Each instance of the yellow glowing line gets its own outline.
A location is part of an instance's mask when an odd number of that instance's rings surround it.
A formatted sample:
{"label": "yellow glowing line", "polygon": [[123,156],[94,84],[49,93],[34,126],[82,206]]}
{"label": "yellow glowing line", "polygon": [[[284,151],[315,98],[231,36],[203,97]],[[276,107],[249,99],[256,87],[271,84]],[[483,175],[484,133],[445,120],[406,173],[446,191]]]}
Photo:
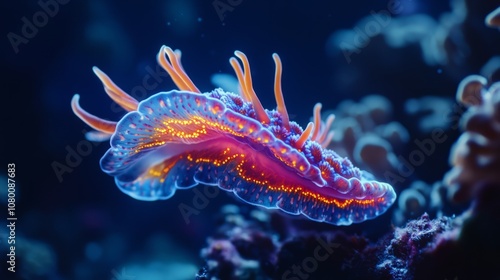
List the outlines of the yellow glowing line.
{"label": "yellow glowing line", "polygon": [[[299,193],[299,195],[310,198],[325,204],[335,204],[336,207],[341,208],[345,208],[353,204],[373,206],[386,200],[382,198],[362,200],[358,199],[347,199],[343,200],[328,198],[322,195],[306,190],[299,186],[284,186],[283,184],[279,186],[272,186],[268,180],[261,180],[245,175],[245,169],[243,165],[246,163],[245,156],[246,155],[238,153],[231,155],[225,155],[231,150],[227,147],[222,153],[222,159],[204,158],[202,157],[194,159],[192,154],[188,154],[186,158],[190,161],[197,163],[210,163],[216,166],[222,166],[234,160],[240,159],[236,167],[239,177],[248,182],[267,187],[268,190],[279,192],[294,193]],[[252,165],[251,168],[254,169],[256,165]],[[264,176],[263,172],[260,176]]]}
{"label": "yellow glowing line", "polygon": [[[171,137],[185,139],[196,139],[203,135],[207,135],[209,130],[218,130],[239,137],[244,137],[244,134],[234,131],[231,127],[223,125],[217,122],[210,121],[200,116],[192,116],[190,120],[167,119],[162,122],[163,127],[154,127],[154,133],[149,138],[153,141],[148,143],[139,143],[134,151],[137,153],[146,148],[151,148],[151,147],[164,145],[167,141],[157,139],[163,139]],[[196,127],[197,129],[191,132],[186,132],[185,129],[189,129],[191,127]],[[220,108],[216,108],[216,110],[220,110]]]}
{"label": "yellow glowing line", "polygon": [[183,158],[183,156],[179,156],[178,158],[167,163],[163,162],[150,168],[147,173],[146,175],[143,175],[138,178],[137,181],[142,181],[148,179],[146,178],[154,177],[161,178],[159,179],[160,183],[164,182],[166,176],[171,169],[177,162],[179,159]]}

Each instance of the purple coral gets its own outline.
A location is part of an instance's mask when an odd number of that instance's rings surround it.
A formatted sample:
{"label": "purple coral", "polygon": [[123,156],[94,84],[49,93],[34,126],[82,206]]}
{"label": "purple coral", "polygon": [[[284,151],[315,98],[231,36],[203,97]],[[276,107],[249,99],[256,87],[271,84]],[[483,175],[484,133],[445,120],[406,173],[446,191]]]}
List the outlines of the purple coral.
{"label": "purple coral", "polygon": [[422,215],[425,211],[429,209],[430,203],[429,199],[431,190],[431,187],[422,181],[414,181],[410,186],[410,187],[403,190],[398,197],[398,207],[393,213],[393,220],[396,225],[402,225],[410,219],[415,219]]}
{"label": "purple coral", "polygon": [[375,275],[373,268],[377,262],[376,253],[379,247],[370,247],[370,242],[366,237],[356,234],[348,234],[341,230],[331,230],[326,231],[315,229],[304,230],[282,221],[286,218],[279,214],[256,210],[249,212],[234,206],[226,206],[222,209],[223,215],[223,220],[215,235],[208,239],[207,246],[202,250],[201,255],[205,260],[206,264],[197,275],[197,279],[243,279],[286,279],[290,280],[299,279],[331,279],[332,275],[337,279],[364,279],[368,275]]}
{"label": "purple coral", "polygon": [[[447,217],[432,219],[425,214],[401,227],[397,227],[378,241],[373,241],[364,235],[337,229],[319,230],[318,228],[300,229],[291,223],[285,226],[282,222],[285,218],[280,215],[259,211],[258,215],[246,213],[240,210],[236,213],[224,213],[224,220],[213,237],[209,238],[207,246],[202,252],[202,256],[208,264],[198,272],[197,280],[214,279],[286,279],[290,280],[303,279],[390,279],[394,280],[421,279],[473,279],[470,275],[495,275],[491,268],[484,267],[484,263],[490,264],[499,258],[491,255],[499,249],[498,243],[484,237],[481,232],[488,232],[488,225],[474,220],[463,220],[464,216],[455,218]],[[287,230],[278,234],[278,228]],[[257,221],[258,216],[268,218]],[[474,256],[473,261],[468,256]]]}
{"label": "purple coral", "polygon": [[406,226],[402,228],[396,228],[393,234],[383,242],[386,246],[382,255],[380,261],[377,265],[377,269],[383,279],[412,279],[415,272],[415,265],[422,260],[424,252],[432,250],[436,243],[442,233],[448,233],[453,229],[452,224],[452,219],[447,217],[431,220],[427,214],[423,214],[419,219],[408,222]]}
{"label": "purple coral", "polygon": [[[272,270],[272,266],[275,262],[275,253],[277,245],[276,234],[266,230],[270,217],[267,212],[256,210],[248,212],[240,210],[237,206],[231,205],[227,205],[222,208],[222,219],[221,224],[215,235],[207,240],[207,246],[201,251],[201,255],[207,263],[205,268],[199,273],[208,279],[212,276],[216,276],[220,279],[260,279],[265,277],[270,274]],[[204,279],[200,275],[198,279]]]}

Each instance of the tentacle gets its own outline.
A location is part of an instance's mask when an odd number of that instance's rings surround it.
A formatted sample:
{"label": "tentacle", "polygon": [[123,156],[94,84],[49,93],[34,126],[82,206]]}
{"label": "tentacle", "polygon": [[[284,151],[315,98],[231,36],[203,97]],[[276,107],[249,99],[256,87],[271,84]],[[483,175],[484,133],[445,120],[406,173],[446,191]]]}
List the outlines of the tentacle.
{"label": "tentacle", "polygon": [[184,70],[181,63],[180,58],[181,60],[181,51],[179,50],[173,51],[170,47],[166,47],[165,50],[171,62],[173,67],[183,81],[189,89],[189,91],[197,93],[201,93],[200,91],[195,85]]}
{"label": "tentacle", "polygon": [[[199,89],[196,87],[184,70],[180,61],[181,56],[181,52],[177,50],[175,52],[170,48],[166,46],[162,46],[157,56],[157,60],[160,65],[166,70],[176,85],[180,90],[184,90],[192,92],[200,93]],[[165,55],[167,55],[170,61],[167,60]]]}
{"label": "tentacle", "polygon": [[246,89],[244,77],[243,79],[243,72],[236,58],[232,57],[231,57],[229,61],[234,70],[236,74],[241,88],[242,96],[243,99],[248,102],[251,102],[251,98]]}
{"label": "tentacle", "polygon": [[319,135],[321,127],[321,107],[322,107],[321,103],[316,103],[313,110],[314,122],[314,128],[312,137],[312,140],[317,140],[317,136]]}
{"label": "tentacle", "polygon": [[334,132],[333,131],[329,131],[331,132],[328,132],[326,137],[324,141],[320,142],[320,145],[324,148],[328,147],[328,146],[332,140],[334,136]]}
{"label": "tentacle", "polygon": [[97,67],[94,66],[92,69],[98,78],[100,79],[104,86],[105,91],[111,99],[123,108],[128,111],[132,111],[136,110],[138,105],[138,101],[129,95],[115,84],[108,76]]}
{"label": "tentacle", "polygon": [[[171,48],[166,46],[162,46],[159,56],[159,62],[163,67],[170,75],[178,87],[179,89],[197,93],[200,93],[199,89],[197,88],[189,77],[184,70],[180,61],[181,53],[178,49],[174,52]],[[165,53],[168,57],[169,61],[166,60]]]}
{"label": "tentacle", "polygon": [[295,146],[297,149],[301,149],[311,134],[312,129],[313,131],[314,124],[311,122],[309,122],[306,128],[303,132],[299,138],[296,142]]}
{"label": "tentacle", "polygon": [[182,79],[181,79],[172,66],[165,57],[166,51],[165,52],[166,46],[162,46],[158,54],[157,55],[157,60],[158,62],[164,69],[169,74],[173,81],[180,90],[188,90],[187,86]]}
{"label": "tentacle", "polygon": [[335,118],[335,115],[331,114],[327,117],[326,122],[322,122],[322,126],[320,135],[317,136],[317,142],[321,143],[324,142],[328,134],[332,124]]}
{"label": "tentacle", "polygon": [[252,81],[251,77],[250,66],[247,58],[245,54],[239,51],[235,51],[235,55],[242,61],[244,70],[244,78],[246,90],[247,94],[249,94],[255,111],[258,119],[261,123],[265,124],[269,124],[270,120],[255,92],[252,85]]}
{"label": "tentacle", "polygon": [[290,130],[289,119],[289,118],[285,104],[281,86],[282,64],[278,54],[274,53],[272,56],[274,60],[275,64],[275,80],[274,85],[275,97],[277,104],[277,110],[280,114],[282,118],[283,126],[288,130]]}
{"label": "tentacle", "polygon": [[74,113],[84,122],[94,129],[104,133],[113,134],[115,130],[117,122],[115,122],[104,120],[95,116],[90,114],[81,108],[79,104],[79,95],[75,94],[71,101],[71,106]]}

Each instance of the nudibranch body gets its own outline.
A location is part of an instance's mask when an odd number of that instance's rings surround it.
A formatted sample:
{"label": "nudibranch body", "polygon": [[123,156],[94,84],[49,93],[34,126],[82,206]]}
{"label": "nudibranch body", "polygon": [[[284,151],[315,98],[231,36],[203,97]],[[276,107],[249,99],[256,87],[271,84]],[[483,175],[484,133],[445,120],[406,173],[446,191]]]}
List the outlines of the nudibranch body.
{"label": "nudibranch body", "polygon": [[347,225],[373,218],[385,212],[395,200],[396,196],[392,187],[388,184],[376,181],[370,174],[354,167],[350,161],[325,148],[331,140],[330,126],[334,118],[332,114],[323,122],[320,115],[321,103],[314,107],[314,119],[304,130],[296,123],[289,120],[281,89],[281,62],[278,54],[272,54],[276,66],[274,90],[277,110],[267,110],[263,108],[253,89],[249,63],[246,56],[237,50],[234,55],[242,61],[243,69],[236,58],[231,58],[230,63],[236,73],[241,89],[241,94],[226,92],[219,88],[207,93],[201,93],[185,72],[180,62],[181,53],[163,45],[157,57],[159,63],[169,74],[179,90],[158,93],[140,102],[131,97],[112,82],[109,77],[94,66],[94,71],[103,83],[106,93],[118,104],[129,112],[118,122],[107,121],[91,115],[79,106],[79,96],[75,95],[72,100],[72,107],[75,114],[96,130],[87,136],[94,140],[110,139],[111,147],[102,158],[100,163],[103,171],[114,177],[117,185],[123,192],[137,199],[144,200],[168,199],[179,189],[187,189],[199,184],[212,185],[231,192],[245,202],[272,209],[279,209],[293,215],[302,214],[313,220],[338,225]]}

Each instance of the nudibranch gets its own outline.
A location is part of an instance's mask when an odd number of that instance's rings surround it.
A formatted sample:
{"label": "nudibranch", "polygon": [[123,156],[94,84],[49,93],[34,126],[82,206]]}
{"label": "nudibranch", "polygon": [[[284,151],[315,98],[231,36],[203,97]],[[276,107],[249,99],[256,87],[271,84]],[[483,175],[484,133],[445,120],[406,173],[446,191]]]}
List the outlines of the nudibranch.
{"label": "nudibranch", "polygon": [[264,109],[253,88],[249,62],[244,53],[235,50],[235,55],[241,62],[232,56],[229,61],[237,76],[241,91],[238,95],[219,88],[202,94],[189,77],[181,64],[181,52],[162,45],[157,57],[158,63],[166,70],[179,90],[157,93],[140,102],[136,100],[113,83],[109,77],[96,67],[92,68],[103,84],[105,91],[113,101],[129,112],[118,122],[107,121],[90,114],[80,107],[78,94],[74,95],[71,104],[74,113],[87,124],[96,130],[87,136],[92,140],[102,140],[110,138],[110,148],[101,159],[100,164],[103,171],[112,176],[120,190],[134,198],[142,200],[168,199],[179,189],[186,189],[201,184],[215,186],[232,193],[247,203],[273,209],[279,209],[293,215],[301,214],[312,220],[337,225],[348,225],[374,218],[383,213],[392,205],[396,197],[395,191],[389,184],[376,181],[372,175],[353,166],[349,160],[326,148],[332,137],[330,126],[334,119],[333,115],[322,121],[320,112],[321,104],[316,104],[313,111],[313,121],[304,129],[289,119],[281,88],[282,65],[278,54],[272,54],[275,64],[274,91],[277,107],[274,111]]}

